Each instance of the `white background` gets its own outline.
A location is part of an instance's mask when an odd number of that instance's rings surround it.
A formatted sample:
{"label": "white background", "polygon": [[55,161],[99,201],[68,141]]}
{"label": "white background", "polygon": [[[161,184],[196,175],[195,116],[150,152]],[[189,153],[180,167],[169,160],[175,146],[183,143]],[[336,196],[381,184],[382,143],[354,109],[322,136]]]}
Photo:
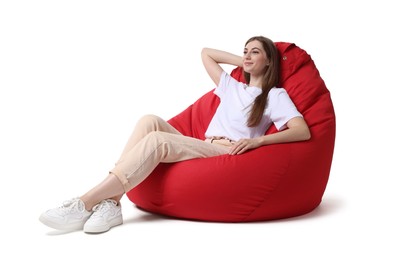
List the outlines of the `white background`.
{"label": "white background", "polygon": [[[21,259],[26,256],[41,259],[87,259],[200,259],[360,259],[395,259],[395,176],[394,97],[395,53],[394,12],[390,1],[241,1],[99,1],[40,1],[14,1],[0,1],[0,151],[1,233],[0,259]],[[264,35],[276,41],[294,42],[312,56],[332,96],[337,118],[337,138],[330,178],[321,206],[311,213],[297,218],[270,222],[239,224],[206,223],[168,219],[139,211],[125,197],[122,202],[125,224],[101,235],[88,235],[81,232],[64,233],[51,230],[37,221],[41,212],[51,207],[58,206],[62,201],[81,194],[103,179],[118,157],[137,119],[144,114],[154,113],[168,120],[214,87],[202,66],[199,53],[203,47],[213,47],[241,54],[246,40],[253,35]]]}

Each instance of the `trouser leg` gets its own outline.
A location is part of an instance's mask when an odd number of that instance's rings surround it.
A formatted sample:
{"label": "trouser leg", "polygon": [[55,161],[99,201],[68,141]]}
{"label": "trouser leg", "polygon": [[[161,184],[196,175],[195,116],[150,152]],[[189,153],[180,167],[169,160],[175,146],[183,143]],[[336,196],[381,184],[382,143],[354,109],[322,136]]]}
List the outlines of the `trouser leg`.
{"label": "trouser leg", "polygon": [[145,115],[138,121],[132,133],[121,154],[119,161],[121,161],[128,152],[141,140],[149,133],[155,131],[159,131],[177,134],[182,134],[172,126],[166,121],[159,117],[155,115]]}
{"label": "trouser leg", "polygon": [[221,145],[209,143],[195,138],[184,136],[177,132],[152,131],[136,142],[134,135],[130,140],[132,145],[125,150],[121,158],[117,163],[114,169],[109,171],[118,177],[124,187],[125,192],[127,192],[136,186],[146,178],[156,167],[160,162],[169,163],[198,158],[203,158],[215,156],[228,153],[229,147]]}

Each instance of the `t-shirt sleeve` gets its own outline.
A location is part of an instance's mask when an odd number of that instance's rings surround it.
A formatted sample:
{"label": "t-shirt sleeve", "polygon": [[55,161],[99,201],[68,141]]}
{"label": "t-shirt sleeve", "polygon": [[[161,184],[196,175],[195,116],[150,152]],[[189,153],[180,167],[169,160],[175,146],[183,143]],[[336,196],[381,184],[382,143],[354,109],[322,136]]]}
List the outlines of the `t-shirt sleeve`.
{"label": "t-shirt sleeve", "polygon": [[291,119],[295,117],[303,117],[301,113],[297,109],[293,102],[285,90],[281,88],[279,88],[273,93],[270,92],[271,95],[269,101],[270,113],[270,117],[272,121],[275,125],[278,130],[280,131],[285,129],[287,122]]}
{"label": "t-shirt sleeve", "polygon": [[238,81],[236,80],[227,73],[228,72],[223,71],[221,75],[219,83],[217,87],[214,92],[214,94],[215,94],[221,98],[222,98],[230,87],[237,87],[238,85]]}

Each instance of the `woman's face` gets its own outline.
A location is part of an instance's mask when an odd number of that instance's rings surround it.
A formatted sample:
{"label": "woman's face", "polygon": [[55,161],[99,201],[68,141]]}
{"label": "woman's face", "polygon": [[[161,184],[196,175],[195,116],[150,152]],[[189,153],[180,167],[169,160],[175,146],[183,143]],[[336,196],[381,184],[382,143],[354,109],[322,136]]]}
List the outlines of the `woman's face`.
{"label": "woman's face", "polygon": [[252,76],[262,74],[264,70],[268,63],[268,60],[267,55],[262,46],[261,42],[257,40],[255,40],[250,42],[246,45],[244,49],[243,62],[243,67],[244,71],[251,74]]}

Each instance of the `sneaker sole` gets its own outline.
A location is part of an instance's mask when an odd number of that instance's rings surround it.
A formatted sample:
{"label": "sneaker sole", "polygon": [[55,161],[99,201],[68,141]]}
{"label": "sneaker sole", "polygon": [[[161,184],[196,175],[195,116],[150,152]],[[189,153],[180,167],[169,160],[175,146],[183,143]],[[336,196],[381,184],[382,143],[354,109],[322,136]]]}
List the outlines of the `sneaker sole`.
{"label": "sneaker sole", "polygon": [[55,223],[49,220],[43,215],[42,214],[39,218],[40,222],[41,222],[45,225],[54,229],[66,231],[70,231],[81,230],[84,228],[85,221],[84,223],[80,223],[66,224],[68,225],[63,224]]}
{"label": "sneaker sole", "polygon": [[109,231],[111,228],[119,225],[123,224],[123,220],[122,216],[118,216],[120,217],[115,218],[108,223],[108,224],[100,226],[94,226],[84,225],[84,227],[83,228],[85,233],[101,233]]}

